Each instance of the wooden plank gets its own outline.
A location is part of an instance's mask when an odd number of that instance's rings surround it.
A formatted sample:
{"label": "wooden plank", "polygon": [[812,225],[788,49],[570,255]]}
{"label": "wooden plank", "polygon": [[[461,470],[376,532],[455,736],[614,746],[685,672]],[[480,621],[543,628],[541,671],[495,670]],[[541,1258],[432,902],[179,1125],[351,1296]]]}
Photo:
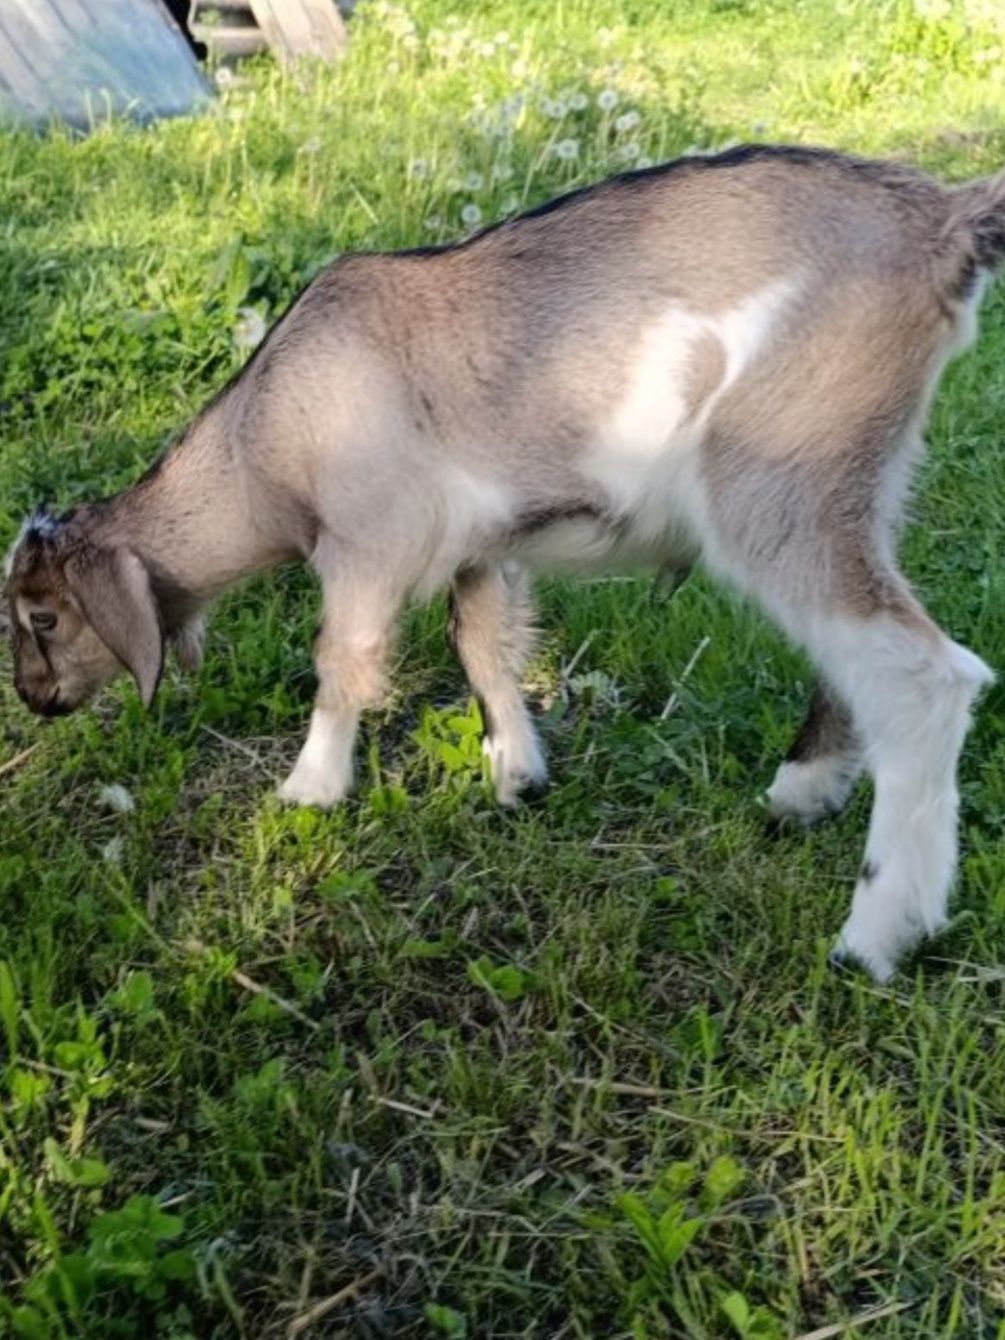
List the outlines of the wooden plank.
{"label": "wooden plank", "polygon": [[258,24],[276,55],[286,63],[302,56],[312,56],[331,61],[339,59],[345,52],[348,40],[345,23],[334,0],[249,0],[251,9]]}
{"label": "wooden plank", "polygon": [[205,43],[215,53],[225,57],[242,58],[260,53],[268,50],[268,43],[264,34],[256,27],[243,26],[239,27],[226,24],[212,24],[192,23],[190,27],[193,35],[197,40]]}

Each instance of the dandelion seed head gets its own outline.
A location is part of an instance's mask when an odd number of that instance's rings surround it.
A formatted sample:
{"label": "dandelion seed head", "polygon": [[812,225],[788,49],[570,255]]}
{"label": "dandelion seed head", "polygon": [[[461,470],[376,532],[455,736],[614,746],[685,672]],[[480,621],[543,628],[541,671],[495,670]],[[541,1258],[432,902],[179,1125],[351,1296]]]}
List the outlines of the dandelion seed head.
{"label": "dandelion seed head", "polygon": [[597,96],[597,105],[600,110],[605,111],[609,111],[616,107],[619,100],[617,91],[610,88],[606,88]]}
{"label": "dandelion seed head", "polygon": [[554,151],[557,157],[564,161],[570,161],[576,158],[579,152],[579,142],[574,139],[563,139],[554,145]]}
{"label": "dandelion seed head", "polygon": [[264,318],[253,308],[247,306],[238,308],[232,334],[233,342],[238,349],[254,349],[260,344],[266,333],[266,324]]}
{"label": "dandelion seed head", "polygon": [[482,212],[479,206],[472,202],[470,202],[461,209],[461,221],[468,227],[475,227],[482,221]]}
{"label": "dandelion seed head", "polygon": [[626,133],[636,128],[640,123],[641,117],[637,111],[632,110],[622,114],[616,118],[614,123],[615,129],[618,133]]}

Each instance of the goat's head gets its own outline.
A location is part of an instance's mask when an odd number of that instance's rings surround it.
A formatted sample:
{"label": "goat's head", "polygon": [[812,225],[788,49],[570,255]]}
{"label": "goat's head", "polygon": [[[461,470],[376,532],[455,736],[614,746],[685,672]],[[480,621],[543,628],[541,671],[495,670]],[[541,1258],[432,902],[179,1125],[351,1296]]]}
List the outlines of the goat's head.
{"label": "goat's head", "polygon": [[132,550],[94,543],[71,518],[56,518],[43,509],[29,517],[7,557],[6,578],[16,691],[32,711],[50,717],[74,711],[125,669],[134,676],[145,704],[150,705],[163,667],[164,639],[147,568]]}

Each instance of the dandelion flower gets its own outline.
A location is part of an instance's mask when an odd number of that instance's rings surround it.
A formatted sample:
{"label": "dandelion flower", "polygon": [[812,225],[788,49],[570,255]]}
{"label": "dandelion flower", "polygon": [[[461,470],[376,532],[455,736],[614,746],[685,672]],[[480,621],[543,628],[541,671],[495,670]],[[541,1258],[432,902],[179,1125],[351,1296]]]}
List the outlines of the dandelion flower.
{"label": "dandelion flower", "polygon": [[237,311],[237,315],[232,334],[233,342],[238,349],[254,349],[260,344],[266,333],[266,324],[263,318],[253,307],[240,307]]}
{"label": "dandelion flower", "polygon": [[461,212],[461,221],[468,227],[475,227],[482,221],[482,212],[477,204],[470,202],[464,206]]}
{"label": "dandelion flower", "polygon": [[597,105],[600,110],[605,111],[609,111],[616,107],[619,100],[617,90],[608,88],[601,91],[597,99]]}
{"label": "dandelion flower", "polygon": [[576,158],[579,152],[579,144],[577,140],[573,139],[563,139],[554,146],[554,151],[557,157],[564,161],[570,161]]}
{"label": "dandelion flower", "polygon": [[614,124],[615,130],[619,133],[625,133],[634,129],[639,125],[641,118],[637,111],[631,110],[617,117]]}

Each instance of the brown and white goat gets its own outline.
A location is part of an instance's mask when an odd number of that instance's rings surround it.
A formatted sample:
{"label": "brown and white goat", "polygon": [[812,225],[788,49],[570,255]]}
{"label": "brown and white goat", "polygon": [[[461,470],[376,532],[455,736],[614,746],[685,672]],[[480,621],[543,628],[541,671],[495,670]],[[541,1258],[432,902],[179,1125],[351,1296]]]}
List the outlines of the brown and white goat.
{"label": "brown and white goat", "polygon": [[160,678],[165,640],[197,657],[202,611],[209,599],[244,575],[286,558],[308,560],[323,584],[324,619],[315,650],[320,686],[305,745],[280,795],[303,804],[335,805],[349,790],[358,714],[378,699],[395,619],[404,601],[451,587],[457,650],[483,708],[495,787],[504,804],[545,775],[545,763],[518,684],[529,641],[528,568],[623,564],[682,570],[697,561],[753,599],[814,659],[822,678],[803,732],[768,792],[773,811],[809,820],[841,806],[863,768],[874,776],[875,797],[864,862],[838,948],[885,978],[904,949],[943,923],[956,859],[956,766],[974,698],[992,676],[979,658],[951,641],[929,620],[895,565],[895,539],[931,396],[946,361],[972,338],[981,288],[1005,255],[1005,176],[949,190],[913,169],[812,149],[754,146],[624,175],[492,228],[455,247],[343,257],[305,288],[246,366],[135,487],[57,518],[44,511],[29,519],[9,555],[8,580],[17,690],[32,709],[50,715],[72,710],[125,666],[149,703]]}

